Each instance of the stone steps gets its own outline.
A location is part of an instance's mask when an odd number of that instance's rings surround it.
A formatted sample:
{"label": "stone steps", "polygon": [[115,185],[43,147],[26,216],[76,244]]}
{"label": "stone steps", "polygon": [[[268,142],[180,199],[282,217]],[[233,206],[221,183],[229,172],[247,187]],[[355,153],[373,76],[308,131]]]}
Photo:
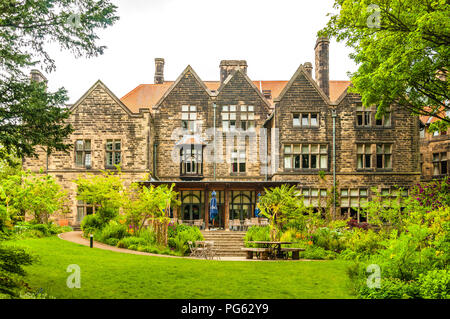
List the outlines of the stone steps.
{"label": "stone steps", "polygon": [[214,241],[214,246],[217,250],[216,254],[222,257],[242,257],[247,254],[240,249],[244,246],[244,237],[246,232],[238,231],[202,231],[203,236],[206,241]]}

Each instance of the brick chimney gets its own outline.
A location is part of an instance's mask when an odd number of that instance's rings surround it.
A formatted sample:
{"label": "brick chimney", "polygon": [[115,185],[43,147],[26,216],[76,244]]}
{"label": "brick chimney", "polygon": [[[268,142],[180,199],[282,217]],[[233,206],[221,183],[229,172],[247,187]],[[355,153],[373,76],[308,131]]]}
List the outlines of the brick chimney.
{"label": "brick chimney", "polygon": [[163,58],[155,58],[155,70],[154,83],[157,84],[163,84],[164,82],[164,66],[165,62]]}
{"label": "brick chimney", "polygon": [[319,86],[328,97],[329,95],[329,39],[326,37],[321,37],[317,39],[315,47],[315,79]]}
{"label": "brick chimney", "polygon": [[305,62],[304,65],[303,65],[308,74],[312,77],[312,68],[313,70],[312,63],[310,62]]}
{"label": "brick chimney", "polygon": [[38,70],[37,69],[33,69],[32,71],[31,69],[30,76],[31,80],[39,83],[43,82],[46,83],[48,82],[47,78]]}
{"label": "brick chimney", "polygon": [[222,60],[220,63],[220,82],[223,83],[229,75],[232,72],[236,69],[240,69],[245,73],[243,74],[247,74],[247,64],[246,60]]}

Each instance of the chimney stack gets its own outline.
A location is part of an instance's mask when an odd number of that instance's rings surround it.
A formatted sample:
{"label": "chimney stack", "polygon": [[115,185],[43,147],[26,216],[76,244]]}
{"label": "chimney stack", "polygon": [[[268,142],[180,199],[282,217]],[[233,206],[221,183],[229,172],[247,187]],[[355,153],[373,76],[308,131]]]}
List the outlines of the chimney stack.
{"label": "chimney stack", "polygon": [[38,70],[37,69],[33,69],[32,71],[31,69],[30,76],[31,80],[39,83],[43,82],[46,83],[48,82],[47,78]]}
{"label": "chimney stack", "polygon": [[303,65],[308,74],[312,77],[312,68],[313,70],[312,63],[310,62],[305,62],[304,65]]}
{"label": "chimney stack", "polygon": [[165,62],[163,58],[155,58],[155,70],[154,83],[157,84],[163,84],[164,82],[164,66]]}
{"label": "chimney stack", "polygon": [[315,79],[319,86],[329,98],[329,39],[326,37],[321,37],[317,39],[315,47]]}
{"label": "chimney stack", "polygon": [[247,75],[247,64],[246,60],[222,60],[220,63],[220,82],[223,83],[229,75],[230,74],[236,69],[241,69],[245,75],[246,73]]}

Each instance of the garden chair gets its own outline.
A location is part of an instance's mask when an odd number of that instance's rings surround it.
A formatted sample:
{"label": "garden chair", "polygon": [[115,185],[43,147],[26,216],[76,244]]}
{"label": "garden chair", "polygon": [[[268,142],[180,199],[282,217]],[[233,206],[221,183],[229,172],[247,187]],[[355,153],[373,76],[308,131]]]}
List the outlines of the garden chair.
{"label": "garden chair", "polygon": [[198,220],[194,220],[194,226],[198,227],[199,229],[203,229],[203,220],[199,219]]}
{"label": "garden chair", "polygon": [[265,226],[269,225],[269,223],[267,219],[265,218],[263,219],[261,219],[260,222],[260,226]]}
{"label": "garden chair", "polygon": [[239,219],[236,219],[232,220],[232,230],[236,231],[240,230],[241,226],[241,223]]}
{"label": "garden chair", "polygon": [[244,230],[248,230],[249,227],[253,225],[252,221],[249,219],[245,219],[244,224],[243,226]]}
{"label": "garden chair", "polygon": [[192,241],[188,241],[188,245],[191,252],[190,256],[192,257],[196,257],[201,258],[206,256],[206,250],[205,248],[197,247]]}
{"label": "garden chair", "polygon": [[259,225],[259,218],[257,217],[253,217],[255,218],[251,218],[252,225],[256,226]]}

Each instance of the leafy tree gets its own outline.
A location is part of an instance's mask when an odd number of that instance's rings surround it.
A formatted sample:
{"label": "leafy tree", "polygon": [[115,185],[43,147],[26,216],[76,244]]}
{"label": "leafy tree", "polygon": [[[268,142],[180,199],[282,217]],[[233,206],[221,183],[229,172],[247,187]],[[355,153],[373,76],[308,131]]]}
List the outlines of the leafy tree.
{"label": "leafy tree", "polygon": [[37,0],[33,1],[17,0],[2,0],[0,4],[0,142],[4,149],[0,153],[0,157],[8,159],[11,154],[19,157],[36,155],[36,148],[39,144],[48,153],[68,150],[70,146],[64,143],[64,139],[73,131],[72,127],[64,122],[69,117],[69,111],[64,105],[68,98],[66,90],[62,88],[54,92],[47,91],[45,82],[30,81],[22,70],[39,66],[50,72],[56,69],[55,63],[45,48],[46,43],[57,43],[61,48],[70,52],[77,57],[85,56],[93,57],[103,53],[106,47],[97,45],[98,36],[96,32],[113,24],[117,20],[116,7],[107,0]]}
{"label": "leafy tree", "polygon": [[23,266],[30,265],[38,260],[37,257],[30,254],[22,248],[18,248],[11,246],[7,246],[0,243],[0,294],[4,294],[13,297],[18,297],[21,291],[28,288],[28,285],[22,280],[25,273]]}
{"label": "leafy tree", "polygon": [[19,220],[23,220],[26,214],[31,215],[38,223],[48,223],[50,216],[63,211],[66,205],[67,198],[67,194],[55,180],[53,176],[47,175],[39,175],[29,172],[20,171],[19,173],[12,175],[0,180],[0,202],[4,207],[4,217],[11,222]]}
{"label": "leafy tree", "polygon": [[118,175],[111,171],[104,171],[99,175],[95,175],[89,174],[87,178],[80,177],[74,182],[78,185],[77,195],[77,199],[92,205],[95,207],[95,213],[98,214],[102,222],[105,223],[114,218],[118,215],[119,211],[123,204],[123,182],[121,178],[121,172],[119,168]]}
{"label": "leafy tree", "polygon": [[271,239],[275,240],[279,239],[280,233],[281,231],[288,221],[295,219],[302,218],[304,213],[308,212],[308,210],[304,205],[303,198],[295,186],[290,187],[286,185],[281,185],[280,187],[272,188],[269,190],[265,189],[265,193],[260,199],[258,206],[261,212],[261,214],[269,219],[270,233]]}
{"label": "leafy tree", "polygon": [[397,104],[417,115],[430,115],[440,119],[445,126],[450,125],[450,119],[442,110],[450,110],[449,99],[448,71],[450,51],[450,3],[445,0],[335,0],[334,7],[339,13],[332,15],[326,27],[318,35],[334,37],[339,41],[345,41],[346,45],[355,50],[350,56],[358,65],[358,70],[351,75],[351,80],[354,87],[349,90],[361,94],[363,105],[368,106],[376,104],[379,108],[376,117],[380,117],[390,105]]}

